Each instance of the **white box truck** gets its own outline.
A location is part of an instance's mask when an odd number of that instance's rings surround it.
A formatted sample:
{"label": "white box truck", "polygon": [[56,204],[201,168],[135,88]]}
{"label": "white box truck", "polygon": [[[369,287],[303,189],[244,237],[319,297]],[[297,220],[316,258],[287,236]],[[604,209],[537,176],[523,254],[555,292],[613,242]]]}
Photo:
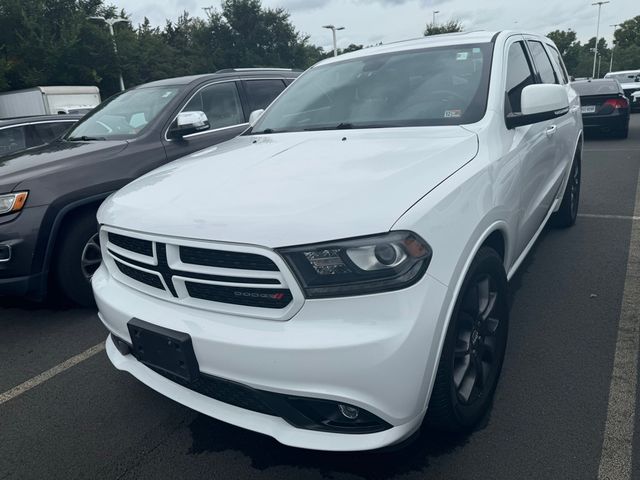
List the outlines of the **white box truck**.
{"label": "white box truck", "polygon": [[55,114],[81,114],[86,113],[101,102],[99,90],[96,86],[39,86],[32,88],[2,93],[0,95],[0,119],[25,116]]}

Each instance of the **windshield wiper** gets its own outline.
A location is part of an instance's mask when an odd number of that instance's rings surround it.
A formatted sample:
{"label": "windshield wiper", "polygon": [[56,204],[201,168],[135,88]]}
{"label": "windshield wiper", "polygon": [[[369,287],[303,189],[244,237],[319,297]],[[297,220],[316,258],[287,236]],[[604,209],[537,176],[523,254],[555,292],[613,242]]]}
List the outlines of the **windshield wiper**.
{"label": "windshield wiper", "polygon": [[257,132],[253,131],[250,133],[253,134],[257,135],[261,134],[265,134],[282,133],[287,131],[285,130],[275,130],[271,128],[267,128],[267,129],[260,131]]}
{"label": "windshield wiper", "polygon": [[104,137],[94,137],[83,135],[84,136],[76,137],[68,137],[67,140],[70,141],[103,141],[107,139]]}

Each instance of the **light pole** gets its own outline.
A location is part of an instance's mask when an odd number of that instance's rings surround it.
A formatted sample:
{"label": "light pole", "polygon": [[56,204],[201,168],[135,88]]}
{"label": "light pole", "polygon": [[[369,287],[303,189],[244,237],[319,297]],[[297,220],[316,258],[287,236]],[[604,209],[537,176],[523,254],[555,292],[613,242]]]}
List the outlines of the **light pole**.
{"label": "light pole", "polygon": [[334,56],[337,56],[337,46],[336,31],[344,30],[346,28],[344,27],[336,27],[333,25],[326,25],[322,27],[328,29],[332,30],[333,38],[333,44]]}
{"label": "light pole", "polygon": [[602,5],[611,2],[607,1],[601,1],[593,3],[592,2],[592,6],[598,5],[598,10],[597,29],[595,42],[593,67],[592,78],[594,78],[596,73],[596,65],[598,50],[598,45],[599,29],[601,10]]}
{"label": "light pole", "polygon": [[[613,55],[615,47],[615,36],[613,42],[612,40],[612,45],[610,57],[610,65],[609,72],[613,71]],[[614,27],[614,32],[615,34],[615,29],[621,24],[613,24],[609,26],[612,27]]]}
{"label": "light pole", "polygon": [[597,74],[597,78],[600,78],[600,71],[602,56],[602,54],[598,54],[598,63]]}
{"label": "light pole", "polygon": [[[130,20],[123,18],[113,18],[107,19],[104,17],[96,16],[92,16],[88,19],[103,21],[108,25],[110,34],[112,39],[114,51],[117,57],[118,54],[117,47],[113,25],[124,22],[129,23]],[[121,69],[119,72],[119,76],[120,90],[123,91],[125,90],[123,78]]]}
{"label": "light pole", "polygon": [[432,23],[435,27],[436,24],[436,14],[440,13],[440,11],[438,10],[434,10],[433,12],[433,16]]}

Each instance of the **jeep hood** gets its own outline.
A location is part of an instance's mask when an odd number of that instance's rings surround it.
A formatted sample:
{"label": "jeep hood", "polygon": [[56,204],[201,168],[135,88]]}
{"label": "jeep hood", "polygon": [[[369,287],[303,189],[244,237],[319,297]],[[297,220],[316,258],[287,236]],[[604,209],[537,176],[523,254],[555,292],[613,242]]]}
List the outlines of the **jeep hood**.
{"label": "jeep hood", "polygon": [[460,127],[440,127],[287,133],[257,136],[243,136],[168,164],[134,181],[109,198],[99,210],[99,223],[137,231],[187,238],[257,244],[272,247],[302,244],[377,233],[387,231],[401,215],[423,196],[476,156],[478,147],[476,135]]}
{"label": "jeep hood", "polygon": [[86,163],[111,156],[125,148],[128,144],[124,140],[114,141],[69,142],[60,140],[50,144],[30,149],[11,156],[0,158],[0,193],[12,191],[19,183],[32,178],[72,168],[81,163]]}

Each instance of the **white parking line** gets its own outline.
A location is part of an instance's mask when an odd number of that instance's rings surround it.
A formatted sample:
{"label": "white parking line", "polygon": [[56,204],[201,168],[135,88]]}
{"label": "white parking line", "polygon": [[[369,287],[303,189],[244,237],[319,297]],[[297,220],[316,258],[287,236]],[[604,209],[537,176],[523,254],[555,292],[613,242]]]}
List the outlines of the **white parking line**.
{"label": "white parking line", "polygon": [[623,220],[636,221],[640,220],[640,216],[609,215],[605,214],[578,214],[578,217],[590,218],[605,219],[612,219]]}
{"label": "white parking line", "polygon": [[598,475],[598,480],[632,480],[632,465],[635,410],[637,394],[638,357],[640,346],[640,220],[640,175],[639,175],[634,215],[633,219],[626,274],[610,388],[607,416]]}
{"label": "white parking line", "polygon": [[73,357],[32,378],[17,386],[1,394],[0,395],[0,405],[16,397],[41,384],[70,368],[90,358],[100,352],[104,350],[105,346],[104,341]]}

